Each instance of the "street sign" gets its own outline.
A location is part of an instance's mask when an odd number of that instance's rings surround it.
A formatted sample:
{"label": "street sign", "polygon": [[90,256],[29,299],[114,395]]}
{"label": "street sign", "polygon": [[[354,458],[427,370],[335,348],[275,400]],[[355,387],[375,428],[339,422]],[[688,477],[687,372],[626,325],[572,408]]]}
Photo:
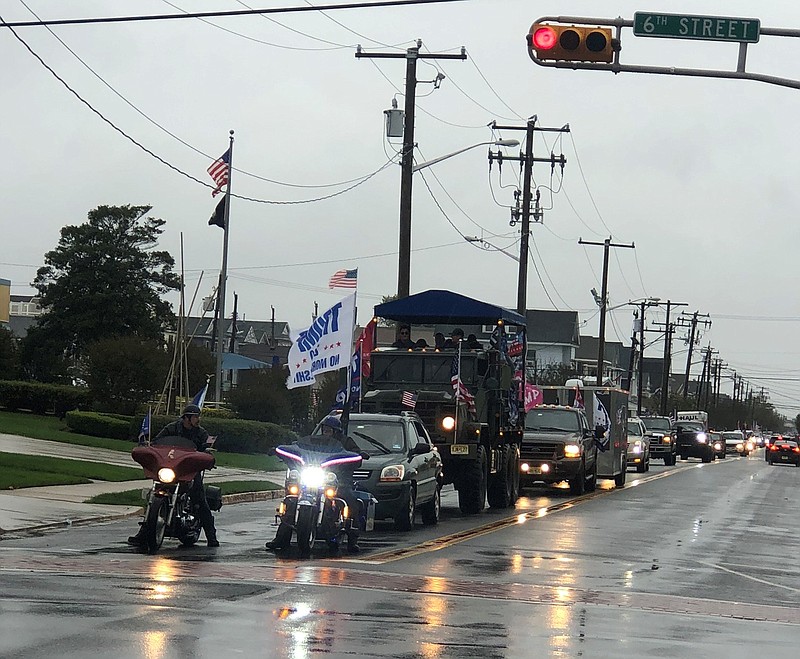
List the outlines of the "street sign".
{"label": "street sign", "polygon": [[657,37],[682,39],[758,43],[760,35],[760,20],[755,18],[744,18],[640,12],[635,12],[633,30],[634,36]]}

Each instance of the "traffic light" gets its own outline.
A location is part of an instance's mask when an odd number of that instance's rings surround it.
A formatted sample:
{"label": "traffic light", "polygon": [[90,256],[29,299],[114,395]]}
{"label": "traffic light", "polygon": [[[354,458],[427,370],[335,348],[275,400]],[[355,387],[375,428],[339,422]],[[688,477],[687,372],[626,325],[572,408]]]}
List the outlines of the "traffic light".
{"label": "traffic light", "polygon": [[533,24],[528,36],[530,48],[534,50],[537,58],[544,60],[581,61],[612,63],[614,54],[611,28],[569,26],[542,24]]}

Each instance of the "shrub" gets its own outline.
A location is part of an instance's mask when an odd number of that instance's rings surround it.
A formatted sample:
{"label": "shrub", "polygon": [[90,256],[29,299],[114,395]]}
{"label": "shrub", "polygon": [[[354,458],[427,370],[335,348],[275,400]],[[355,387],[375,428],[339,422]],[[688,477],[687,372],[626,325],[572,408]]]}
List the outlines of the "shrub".
{"label": "shrub", "polygon": [[130,419],[121,418],[117,415],[109,415],[93,412],[71,411],[66,413],[66,422],[71,432],[97,437],[126,440],[130,439]]}
{"label": "shrub", "polygon": [[0,405],[13,412],[20,409],[29,410],[40,415],[55,413],[62,419],[67,411],[88,406],[91,400],[91,395],[88,389],[64,385],[45,384],[37,382],[21,381],[0,381]]}

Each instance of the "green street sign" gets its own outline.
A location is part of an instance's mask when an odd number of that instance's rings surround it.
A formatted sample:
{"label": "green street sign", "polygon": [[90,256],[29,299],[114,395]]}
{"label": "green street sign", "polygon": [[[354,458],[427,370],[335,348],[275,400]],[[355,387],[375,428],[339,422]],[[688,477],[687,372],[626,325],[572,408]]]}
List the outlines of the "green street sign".
{"label": "green street sign", "polygon": [[683,39],[757,43],[760,37],[760,20],[753,18],[740,18],[712,16],[635,12],[633,31],[635,36],[656,37]]}

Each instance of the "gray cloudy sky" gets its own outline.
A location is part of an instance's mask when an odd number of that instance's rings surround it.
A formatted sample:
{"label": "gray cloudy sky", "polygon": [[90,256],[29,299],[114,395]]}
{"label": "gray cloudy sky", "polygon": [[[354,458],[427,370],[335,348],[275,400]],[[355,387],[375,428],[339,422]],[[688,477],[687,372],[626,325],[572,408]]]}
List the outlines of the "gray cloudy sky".
{"label": "gray cloudy sky", "polygon": [[[530,62],[524,39],[535,18],[552,14],[632,19],[636,10],[755,17],[766,27],[800,28],[800,3],[788,0],[755,3],[730,0],[639,2],[592,0],[469,0],[453,4],[286,15],[76,26],[19,28],[16,33],[68,84],[117,127],[179,169],[210,183],[205,168],[227,148],[228,129],[236,130],[233,192],[273,203],[232,203],[227,310],[237,292],[241,312],[251,319],[269,319],[271,306],[294,327],[307,326],[315,301],[324,309],[346,292],[327,290],[327,280],[336,269],[359,267],[359,320],[365,323],[381,296],[396,291],[400,170],[394,163],[350,192],[312,203],[287,203],[327,196],[385,165],[399,147],[384,137],[383,113],[396,95],[402,108],[405,60],[356,60],[355,49],[402,52],[418,37],[430,52],[467,50],[469,60],[419,64],[420,80],[447,75],[440,88],[419,84],[416,130],[420,162],[493,138],[487,123],[519,123],[536,113],[542,126],[570,125],[572,133],[561,138],[536,136],[535,156],[564,152],[567,162],[563,180],[538,164],[534,176],[548,211],[531,232],[535,268],[529,267],[528,308],[578,310],[585,334],[597,334],[599,317],[589,289],[600,288],[602,248],[578,246],[578,240],[635,242],[636,250],[613,250],[609,278],[610,305],[646,296],[688,303],[686,310],[712,314],[713,326],[701,338],[756,388],[766,387],[775,406],[793,417],[798,411],[799,377],[797,266],[800,153],[794,145],[800,91],[747,81],[546,69]],[[101,204],[149,204],[167,223],[161,246],[179,257],[181,234],[190,297],[201,277],[200,295],[209,294],[221,264],[222,230],[205,224],[215,204],[208,189],[168,168],[121,136],[79,101],[6,29],[0,28],[3,121],[1,177],[5,201],[0,276],[13,280],[12,292],[25,295],[45,252],[56,246],[62,225],[83,223],[87,211]],[[518,171],[511,162],[489,174],[485,146],[425,170],[414,179],[411,291],[445,288],[514,308],[518,265],[500,251],[483,251],[462,238],[477,235],[514,253],[519,236],[508,222]],[[43,18],[63,18],[306,5],[308,1],[134,0],[1,0],[0,15],[8,22]],[[736,68],[737,45],[642,38],[625,29],[622,39],[624,63],[726,69]],[[799,39],[765,37],[749,51],[748,70],[800,79]],[[629,343],[632,313],[624,306],[613,313],[606,338]],[[677,364],[685,363],[685,345],[675,342]],[[652,310],[648,318],[663,321],[663,312]]]}

